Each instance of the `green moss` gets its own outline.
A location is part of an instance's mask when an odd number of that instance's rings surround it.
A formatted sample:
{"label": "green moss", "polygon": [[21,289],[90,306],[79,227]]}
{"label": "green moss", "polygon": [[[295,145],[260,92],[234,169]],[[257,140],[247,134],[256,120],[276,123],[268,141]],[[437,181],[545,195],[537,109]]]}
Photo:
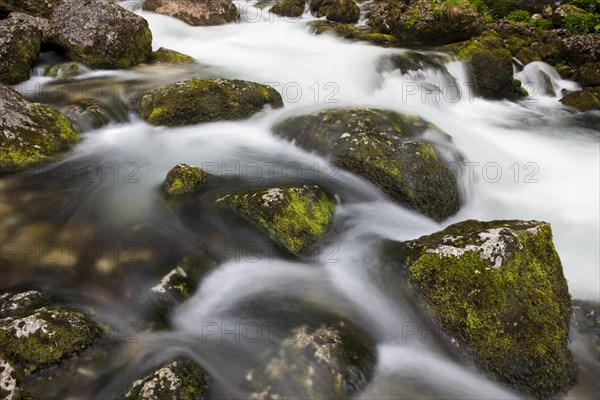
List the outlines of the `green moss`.
{"label": "green moss", "polygon": [[309,26],[314,29],[314,33],[321,34],[329,32],[346,39],[357,41],[364,41],[383,46],[391,46],[397,44],[397,39],[391,35],[378,33],[372,33],[370,29],[365,31],[357,29],[353,24],[341,24],[328,21],[318,20],[310,23]]}
{"label": "green moss", "polygon": [[353,0],[324,0],[321,4],[317,13],[319,17],[325,16],[327,20],[345,24],[348,23],[355,23],[358,21],[360,14],[360,9]]}
{"label": "green moss", "polygon": [[299,17],[303,14],[305,7],[306,0],[283,0],[276,3],[270,10],[271,12],[284,17]]}
{"label": "green moss", "polygon": [[55,0],[0,0],[0,11],[5,10],[9,12],[20,12],[38,17],[49,18],[54,9],[59,6],[60,0]]}
{"label": "green moss", "polygon": [[326,231],[333,218],[335,207],[335,202],[327,193],[315,186],[306,186],[302,187],[260,190],[251,190],[241,193],[228,195],[218,201],[219,202],[239,211],[264,228],[271,238],[293,254],[300,255],[306,254],[315,243]]}
{"label": "green moss", "polygon": [[151,58],[152,62],[159,63],[181,64],[190,63],[195,63],[196,61],[193,57],[179,52],[162,47],[153,52]]}
{"label": "green moss", "polygon": [[140,102],[140,112],[142,117],[151,124],[171,126],[185,125],[222,120],[235,120],[244,119],[261,110],[266,104],[276,108],[283,106],[282,98],[276,90],[270,87],[251,82],[235,80],[214,80],[196,79],[180,82],[144,93]]}
{"label": "green moss", "polygon": [[[451,226],[443,231],[406,244],[407,249],[405,263],[409,270],[409,282],[423,297],[430,312],[436,317],[444,331],[456,339],[478,366],[495,378],[535,397],[546,398],[561,392],[572,383],[574,375],[574,362],[567,346],[571,302],[559,257],[554,248],[550,226],[539,222],[499,221],[490,222],[467,221]],[[495,230],[499,230],[501,244],[493,248],[500,253],[485,259],[482,247]],[[461,250],[453,255],[445,255],[443,245]]]}
{"label": "green moss", "polygon": [[207,182],[209,175],[199,168],[184,164],[179,164],[169,171],[167,175],[164,187],[166,194],[170,197],[186,197],[198,192],[204,184]]}
{"label": "green moss", "polygon": [[600,99],[595,93],[590,90],[583,89],[575,92],[570,93],[560,99],[560,102],[565,105],[576,109],[581,111],[585,111],[600,110]]}
{"label": "green moss", "polygon": [[74,62],[68,62],[61,64],[56,64],[51,66],[45,71],[45,75],[48,76],[59,79],[66,79],[74,77],[90,71],[81,64]]}
{"label": "green moss", "polygon": [[0,82],[9,85],[14,85],[30,78],[30,70],[36,63],[41,48],[42,34],[40,30],[29,25],[10,19],[0,21],[0,31],[3,35],[0,39]]}

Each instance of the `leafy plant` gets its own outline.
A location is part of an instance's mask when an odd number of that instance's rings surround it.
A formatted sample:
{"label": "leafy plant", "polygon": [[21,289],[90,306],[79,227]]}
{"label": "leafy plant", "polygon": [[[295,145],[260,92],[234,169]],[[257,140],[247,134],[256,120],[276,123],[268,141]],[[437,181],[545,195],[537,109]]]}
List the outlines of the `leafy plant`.
{"label": "leafy plant", "polygon": [[515,22],[526,22],[530,21],[531,17],[528,11],[524,10],[517,10],[510,12],[506,17],[508,21]]}
{"label": "leafy plant", "polygon": [[533,20],[532,21],[533,25],[540,29],[550,29],[552,24],[551,23],[549,20],[541,18]]}
{"label": "leafy plant", "polygon": [[564,27],[569,33],[574,34],[584,34],[590,32],[594,27],[596,23],[597,19],[593,14],[573,13],[568,15],[564,19]]}

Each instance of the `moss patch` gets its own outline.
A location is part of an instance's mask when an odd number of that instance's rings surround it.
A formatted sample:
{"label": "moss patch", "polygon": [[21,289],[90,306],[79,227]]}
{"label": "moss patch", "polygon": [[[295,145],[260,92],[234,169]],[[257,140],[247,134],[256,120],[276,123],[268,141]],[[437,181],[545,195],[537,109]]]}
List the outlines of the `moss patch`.
{"label": "moss patch", "polygon": [[568,94],[559,100],[560,102],[565,105],[576,109],[580,111],[585,111],[600,110],[600,100],[596,93],[591,90],[582,89]]}
{"label": "moss patch", "polygon": [[207,180],[209,175],[199,168],[184,164],[179,164],[168,172],[164,186],[164,190],[169,197],[186,197],[198,192]]}
{"label": "moss patch", "polygon": [[193,57],[173,50],[162,47],[153,52],[151,58],[152,62],[157,63],[183,64],[188,63],[195,63],[196,61]]}

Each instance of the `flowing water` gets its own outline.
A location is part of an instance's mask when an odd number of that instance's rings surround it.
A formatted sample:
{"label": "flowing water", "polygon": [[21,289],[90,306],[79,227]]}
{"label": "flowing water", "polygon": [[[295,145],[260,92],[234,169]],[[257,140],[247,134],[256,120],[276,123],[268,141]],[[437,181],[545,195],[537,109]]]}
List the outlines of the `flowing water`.
{"label": "flowing water", "polygon": [[[385,66],[382,57],[407,51],[348,42],[328,35],[315,36],[305,28],[310,18],[282,19],[246,3],[237,3],[243,15],[241,24],[196,28],[169,17],[140,11],[149,22],[154,36],[154,48],[166,47],[192,55],[200,64],[192,67],[141,67],[131,71],[93,72],[61,84],[39,76],[16,88],[30,98],[59,104],[61,97],[86,91],[110,97],[115,108],[127,103],[134,92],[195,76],[243,79],[272,85],[284,96],[285,109],[264,111],[246,121],[213,123],[177,128],[149,126],[132,113],[119,122],[84,134],[82,142],[58,162],[1,180],[0,209],[5,265],[1,286],[35,284],[74,304],[89,307],[123,339],[106,364],[89,366],[66,384],[44,382],[39,391],[48,396],[110,398],[147,363],[157,364],[175,354],[186,354],[200,363],[212,376],[217,397],[247,398],[246,370],[264,368],[261,350],[281,344],[262,335],[258,340],[232,340],[243,327],[289,322],[315,324],[321,319],[341,318],[361,328],[377,344],[378,360],[373,378],[358,397],[367,399],[428,398],[516,398],[520,396],[486,378],[454,356],[433,333],[407,334],[407,327],[424,326],[409,297],[380,275],[378,245],[381,239],[408,240],[443,229],[446,225],[466,219],[532,219],[550,221],[573,298],[598,300],[600,289],[599,246],[600,114],[574,114],[558,103],[562,89],[575,89],[576,83],[563,81],[549,65],[535,62],[516,72],[531,94],[522,102],[486,101],[471,95],[466,67],[445,54],[423,52],[430,60],[444,60],[440,65],[405,74]],[[367,106],[417,114],[437,125],[453,139],[430,137],[437,140],[460,183],[463,204],[459,213],[440,225],[391,202],[369,182],[332,166],[326,159],[305,152],[271,133],[272,126],[282,119],[320,109],[344,106]],[[303,263],[264,246],[267,238],[203,204],[178,214],[164,202],[159,189],[168,170],[178,163],[189,163],[226,178],[226,190],[294,182],[317,182],[336,193],[338,202],[333,232],[315,259]],[[220,262],[201,282],[197,292],[171,314],[168,328],[150,333],[147,310],[135,298],[186,254],[207,245]],[[592,377],[570,392],[568,398],[588,397],[599,388]],[[583,376],[593,375],[598,367],[597,359],[582,363]],[[580,360],[588,349],[575,339],[572,347]]]}

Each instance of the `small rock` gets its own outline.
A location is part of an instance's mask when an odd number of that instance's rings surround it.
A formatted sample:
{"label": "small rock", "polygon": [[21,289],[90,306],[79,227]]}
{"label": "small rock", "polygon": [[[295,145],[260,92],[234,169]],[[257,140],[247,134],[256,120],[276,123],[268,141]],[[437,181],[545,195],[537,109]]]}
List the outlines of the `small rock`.
{"label": "small rock", "polygon": [[169,171],[167,175],[164,187],[167,196],[174,198],[177,197],[186,197],[198,192],[207,181],[209,176],[210,175],[199,168],[184,164],[179,164]]}

